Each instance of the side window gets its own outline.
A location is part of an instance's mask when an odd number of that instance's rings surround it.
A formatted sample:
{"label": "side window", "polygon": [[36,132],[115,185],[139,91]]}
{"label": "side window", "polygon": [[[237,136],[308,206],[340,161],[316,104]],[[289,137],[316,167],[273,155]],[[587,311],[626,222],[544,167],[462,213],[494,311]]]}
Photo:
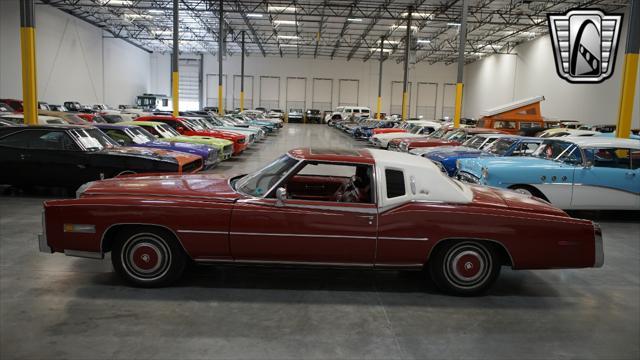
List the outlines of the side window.
{"label": "side window", "polygon": [[402,196],[406,194],[404,178],[403,172],[399,170],[385,169],[386,187],[387,194],[387,198],[393,198]]}
{"label": "side window", "polygon": [[287,181],[286,187],[290,198],[295,199],[323,201],[329,201],[353,203],[373,203],[373,192],[372,188],[373,168],[368,165],[340,164],[330,163],[320,163],[308,162],[303,168]]}
{"label": "side window", "polygon": [[518,144],[516,149],[513,151],[512,156],[521,156],[533,154],[532,153],[538,148],[539,144],[537,143],[529,143],[523,142],[519,144]]}
{"label": "side window", "polygon": [[631,160],[631,152],[629,149],[617,148],[602,148],[591,150],[588,156],[591,158],[594,167],[605,168],[612,168],[629,169],[632,167]]}
{"label": "side window", "polygon": [[177,122],[169,120],[160,120],[160,122],[162,122],[175,129],[177,129],[177,128],[179,124]]}
{"label": "side window", "polygon": [[495,121],[493,127],[496,129],[516,129],[516,122],[510,121]]}
{"label": "side window", "polygon": [[33,138],[32,131],[22,131],[10,135],[0,139],[0,145],[3,146],[18,148],[28,148],[28,144],[31,138]]}
{"label": "side window", "polygon": [[158,131],[152,126],[143,126],[144,130],[145,129],[153,135],[157,137],[160,135]]}
{"label": "side window", "polygon": [[640,169],[640,150],[631,150],[630,154],[631,160],[631,169],[635,170]]}

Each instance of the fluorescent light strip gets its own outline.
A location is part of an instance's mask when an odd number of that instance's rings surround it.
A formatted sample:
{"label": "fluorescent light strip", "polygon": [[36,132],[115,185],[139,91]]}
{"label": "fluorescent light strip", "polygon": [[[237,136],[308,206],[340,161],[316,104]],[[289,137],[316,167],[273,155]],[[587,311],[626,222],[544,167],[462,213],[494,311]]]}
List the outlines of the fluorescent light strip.
{"label": "fluorescent light strip", "polygon": [[271,12],[294,12],[298,9],[296,7],[292,6],[273,6],[269,5],[268,7],[268,11]]}
{"label": "fluorescent light strip", "polygon": [[253,13],[249,13],[245,15],[248,17],[255,18],[261,18],[264,16],[261,14]]}
{"label": "fluorescent light strip", "polygon": [[298,44],[281,44],[278,46],[283,47],[298,47]]}
{"label": "fluorescent light strip", "polygon": [[425,39],[419,39],[418,38],[417,43],[427,43],[425,44],[431,43],[431,40]]}
{"label": "fluorescent light strip", "polygon": [[[380,48],[370,48],[369,50],[372,52],[379,52],[380,50]],[[383,49],[383,52],[390,52],[388,53],[392,52],[392,49]]]}
{"label": "fluorescent light strip", "polygon": [[[385,44],[398,44],[401,42],[398,40],[385,40]],[[382,40],[378,40],[377,43],[380,44],[380,41]]]}
{"label": "fluorescent light strip", "polygon": [[347,21],[352,22],[363,22],[363,19],[359,18],[347,18]]}
{"label": "fluorescent light strip", "polygon": [[[432,14],[431,13],[417,12],[413,12],[412,14],[412,18],[427,18],[432,16]],[[408,12],[406,12],[401,14],[401,17],[406,17],[408,16]]]}
{"label": "fluorescent light strip", "polygon": [[280,39],[300,39],[300,37],[296,35],[278,35],[277,37]]}
{"label": "fluorescent light strip", "polygon": [[[391,27],[393,30],[398,29],[405,29],[408,27],[405,25],[391,25]],[[416,31],[417,31],[417,26],[411,26],[411,30]]]}
{"label": "fluorescent light strip", "polygon": [[448,25],[446,26],[461,26],[461,24],[460,23],[450,22],[446,24]]}
{"label": "fluorescent light strip", "polygon": [[297,22],[292,20],[274,20],[273,23],[277,25],[297,25]]}

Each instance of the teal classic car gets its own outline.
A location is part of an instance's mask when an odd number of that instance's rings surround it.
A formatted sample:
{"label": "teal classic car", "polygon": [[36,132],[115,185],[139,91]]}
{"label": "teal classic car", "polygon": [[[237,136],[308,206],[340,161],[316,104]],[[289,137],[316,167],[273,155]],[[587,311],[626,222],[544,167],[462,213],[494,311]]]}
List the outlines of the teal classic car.
{"label": "teal classic car", "polygon": [[565,137],[545,139],[531,157],[511,157],[459,159],[457,165],[459,170],[457,176],[463,181],[496,187],[507,188],[543,199],[562,209],[640,210],[640,140],[599,137]]}

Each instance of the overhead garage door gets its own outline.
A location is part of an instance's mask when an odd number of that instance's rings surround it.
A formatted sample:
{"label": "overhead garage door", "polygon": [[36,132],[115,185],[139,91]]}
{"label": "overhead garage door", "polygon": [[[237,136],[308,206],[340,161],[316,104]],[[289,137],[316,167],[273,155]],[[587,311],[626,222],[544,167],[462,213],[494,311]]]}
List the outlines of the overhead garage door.
{"label": "overhead garage door", "polygon": [[201,106],[200,101],[201,97],[200,90],[200,59],[179,59],[179,93],[180,101],[179,108],[184,111],[193,110],[199,110]]}
{"label": "overhead garage door", "polygon": [[456,86],[455,84],[445,83],[444,85],[443,94],[442,117],[453,118],[455,109],[455,100]]}
{"label": "overhead garage door", "polygon": [[333,79],[313,78],[312,99],[312,108],[315,109],[322,111],[330,111],[333,109],[332,104],[332,93]]}
{"label": "overhead garage door", "polygon": [[[218,107],[218,74],[207,74],[206,88],[205,93],[207,94],[206,99],[206,106]],[[228,109],[227,93],[228,85],[227,79],[227,75],[223,75],[223,109]]]}
{"label": "overhead garage door", "polygon": [[[253,75],[244,75],[244,109],[253,109],[254,79]],[[233,104],[234,109],[240,107],[241,75],[234,75],[233,96]]]}
{"label": "overhead garage door", "polygon": [[304,111],[306,108],[306,78],[294,77],[287,77],[286,92],[286,111],[289,111],[291,109],[300,109]]}
{"label": "overhead garage door", "polygon": [[345,79],[339,79],[339,95],[338,106],[349,106],[347,105],[356,106],[360,104],[358,104],[359,94],[359,80]]}
{"label": "overhead garage door", "polygon": [[425,119],[431,120],[435,120],[436,116],[436,109],[437,93],[438,83],[417,82],[417,97],[416,116],[419,117],[421,116]]}
{"label": "overhead garage door", "polygon": [[280,108],[280,77],[268,76],[260,76],[260,91],[259,93],[260,99],[259,103],[261,107],[265,107],[267,110]]}
{"label": "overhead garage door", "polygon": [[[390,114],[391,115],[395,114],[400,115],[402,114],[403,81],[392,81],[391,85]],[[411,82],[408,82],[408,102],[407,106],[408,116],[410,117],[411,112],[412,84]]]}

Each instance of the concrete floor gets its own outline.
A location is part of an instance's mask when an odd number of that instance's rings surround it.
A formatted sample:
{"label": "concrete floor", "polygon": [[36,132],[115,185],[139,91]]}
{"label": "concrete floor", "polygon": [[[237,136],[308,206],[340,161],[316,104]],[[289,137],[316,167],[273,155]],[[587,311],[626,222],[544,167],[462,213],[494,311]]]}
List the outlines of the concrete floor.
{"label": "concrete floor", "polygon": [[[110,262],[38,253],[35,237],[40,228],[40,208],[43,200],[62,196],[50,191],[42,193],[0,196],[0,359],[28,358],[123,359],[229,358],[242,359],[322,358],[541,359],[563,358],[582,359],[638,359],[640,354],[640,222],[635,214],[580,214],[601,222],[605,236],[606,265],[600,269],[531,271],[515,271],[505,268],[490,294],[476,298],[456,298],[442,295],[419,273],[243,268],[194,268],[176,287],[160,289],[139,289],[125,286],[112,271]],[[224,164],[211,172],[235,173],[254,169],[292,146],[363,146],[333,129],[319,125],[292,125],[240,158]]]}

